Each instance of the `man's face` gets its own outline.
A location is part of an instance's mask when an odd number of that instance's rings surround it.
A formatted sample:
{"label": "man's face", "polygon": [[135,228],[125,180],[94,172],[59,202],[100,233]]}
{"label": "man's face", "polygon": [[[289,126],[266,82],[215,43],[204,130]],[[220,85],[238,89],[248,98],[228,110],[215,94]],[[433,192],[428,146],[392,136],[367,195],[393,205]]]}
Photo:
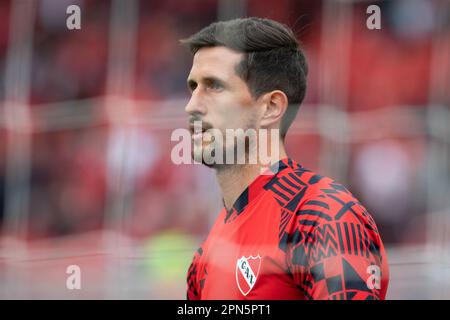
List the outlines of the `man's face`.
{"label": "man's face", "polygon": [[[185,108],[190,117],[189,122],[194,146],[202,145],[203,152],[214,146],[212,142],[205,140],[203,136],[194,134],[193,121],[202,121],[202,130],[218,129],[225,138],[227,129],[258,129],[261,111],[256,100],[252,96],[246,83],[237,75],[235,68],[242,59],[243,54],[224,47],[201,48],[194,56],[191,70],[187,80],[191,96],[190,100]],[[234,141],[226,141],[223,147],[225,155],[226,149],[235,148]],[[199,148],[193,148],[195,153],[202,152]]]}

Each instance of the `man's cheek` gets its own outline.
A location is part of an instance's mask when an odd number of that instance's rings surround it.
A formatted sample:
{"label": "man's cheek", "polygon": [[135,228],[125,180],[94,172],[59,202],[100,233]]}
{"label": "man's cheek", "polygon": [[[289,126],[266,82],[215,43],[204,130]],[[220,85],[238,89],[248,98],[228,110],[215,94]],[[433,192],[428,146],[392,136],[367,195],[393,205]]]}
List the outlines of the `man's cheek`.
{"label": "man's cheek", "polygon": [[232,106],[231,106],[226,110],[224,111],[221,117],[221,122],[223,130],[224,129],[236,129],[241,127],[241,121],[242,123],[241,117],[244,114],[239,114],[238,110]]}

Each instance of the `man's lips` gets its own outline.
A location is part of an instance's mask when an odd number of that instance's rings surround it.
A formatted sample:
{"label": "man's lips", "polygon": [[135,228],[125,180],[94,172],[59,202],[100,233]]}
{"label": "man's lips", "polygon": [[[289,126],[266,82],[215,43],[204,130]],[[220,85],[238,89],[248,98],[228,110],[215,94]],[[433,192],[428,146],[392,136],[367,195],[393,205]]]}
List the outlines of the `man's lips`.
{"label": "man's lips", "polygon": [[189,129],[192,135],[197,134],[202,134],[206,131],[210,129],[212,129],[212,127],[203,127],[195,126],[191,124],[189,125]]}
{"label": "man's lips", "polygon": [[191,135],[192,140],[197,141],[202,140],[203,138],[203,134],[206,130],[204,128],[200,127],[195,127],[194,125],[190,125],[189,128]]}
{"label": "man's lips", "polygon": [[191,139],[194,141],[199,142],[204,140],[205,139],[211,139],[208,135],[208,138],[205,138],[205,132],[207,135],[209,129],[212,129],[212,126],[205,125],[201,126],[194,126],[194,124],[190,124],[189,127],[189,128],[191,135]]}
{"label": "man's lips", "polygon": [[201,132],[197,132],[199,133],[192,133],[192,135],[191,136],[193,140],[201,140],[203,137],[203,133]]}

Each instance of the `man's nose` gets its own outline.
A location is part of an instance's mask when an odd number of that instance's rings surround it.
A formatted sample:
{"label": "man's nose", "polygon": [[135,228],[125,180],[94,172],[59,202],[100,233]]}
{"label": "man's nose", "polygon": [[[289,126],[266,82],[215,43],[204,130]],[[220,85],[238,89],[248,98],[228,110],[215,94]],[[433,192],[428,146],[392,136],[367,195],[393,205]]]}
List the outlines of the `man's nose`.
{"label": "man's nose", "polygon": [[206,113],[206,109],[204,103],[202,99],[198,93],[194,91],[192,94],[190,99],[185,108],[185,112],[189,114],[195,114],[195,113],[204,115]]}

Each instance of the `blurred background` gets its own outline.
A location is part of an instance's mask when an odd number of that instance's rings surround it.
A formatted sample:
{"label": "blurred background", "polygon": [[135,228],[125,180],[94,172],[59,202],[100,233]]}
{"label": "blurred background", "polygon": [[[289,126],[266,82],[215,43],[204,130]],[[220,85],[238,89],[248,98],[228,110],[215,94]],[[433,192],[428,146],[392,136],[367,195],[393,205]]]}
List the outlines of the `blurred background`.
{"label": "blurred background", "polygon": [[[445,0],[338,1],[334,0],[189,0],[1,0],[0,10],[0,299],[52,299],[103,298],[126,299],[184,299],[186,271],[198,246],[204,239],[222,204],[213,170],[197,165],[174,165],[170,159],[172,130],[187,127],[184,107],[188,99],[186,80],[191,64],[191,54],[177,42],[214,21],[247,16],[267,17],[286,23],[294,29],[305,50],[310,69],[306,99],[287,137],[288,154],[302,165],[342,182],[359,198],[376,220],[387,250],[391,271],[388,299],[450,299],[450,2]],[[81,30],[68,30],[66,9],[73,3],[81,8]],[[372,4],[381,7],[381,30],[368,30],[366,8]],[[68,290],[66,270],[72,264],[81,268],[81,290]]]}

